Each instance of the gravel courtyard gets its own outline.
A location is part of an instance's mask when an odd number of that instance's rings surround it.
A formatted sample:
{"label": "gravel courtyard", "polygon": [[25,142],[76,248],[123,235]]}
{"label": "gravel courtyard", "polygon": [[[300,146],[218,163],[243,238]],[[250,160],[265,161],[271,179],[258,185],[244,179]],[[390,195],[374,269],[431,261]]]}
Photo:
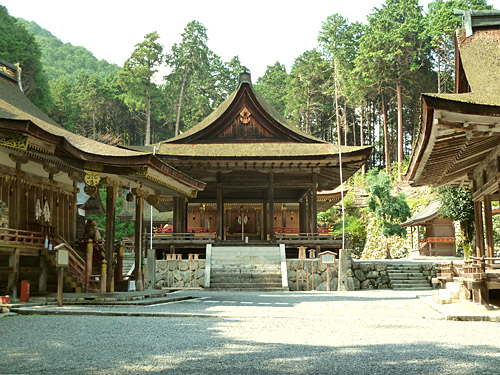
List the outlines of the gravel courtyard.
{"label": "gravel courtyard", "polygon": [[20,315],[0,319],[0,374],[223,374],[500,374],[500,323],[448,321],[418,298],[435,292],[400,292],[387,290],[338,293],[292,293],[181,292],[196,298],[178,302],[146,306],[77,306],[67,306],[62,309],[80,313],[146,314],[148,316],[42,315],[43,308],[35,315]]}

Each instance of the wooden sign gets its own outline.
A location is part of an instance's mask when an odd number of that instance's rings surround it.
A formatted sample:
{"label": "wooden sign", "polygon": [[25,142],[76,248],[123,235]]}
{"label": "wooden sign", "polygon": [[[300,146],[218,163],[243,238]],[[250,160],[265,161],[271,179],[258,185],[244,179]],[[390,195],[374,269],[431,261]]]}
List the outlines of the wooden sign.
{"label": "wooden sign", "polygon": [[321,264],[335,264],[336,253],[330,251],[326,251],[319,254]]}

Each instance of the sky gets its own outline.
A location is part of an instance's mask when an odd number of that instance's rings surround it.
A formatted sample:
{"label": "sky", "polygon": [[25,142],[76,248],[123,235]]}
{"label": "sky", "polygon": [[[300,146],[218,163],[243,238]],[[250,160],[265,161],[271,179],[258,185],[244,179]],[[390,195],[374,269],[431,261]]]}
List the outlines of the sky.
{"label": "sky", "polygon": [[[72,0],[0,0],[0,4],[5,6],[11,15],[34,21],[64,42],[85,47],[97,57],[122,66],[134,49],[134,45],[144,40],[144,35],[157,30],[165,47],[168,52],[173,44],[180,41],[184,27],[192,20],[200,21],[207,29],[208,47],[226,62],[237,55],[242,63],[250,69],[253,81],[264,74],[266,67],[278,61],[286,66],[289,73],[295,59],[304,52],[317,46],[317,37],[323,23],[330,14],[338,13],[351,21],[366,22],[366,17],[376,7],[380,8],[385,0],[252,0],[248,1],[232,0],[99,0],[76,1]],[[496,9],[500,9],[500,0],[488,0]],[[419,0],[425,11],[430,0]]]}

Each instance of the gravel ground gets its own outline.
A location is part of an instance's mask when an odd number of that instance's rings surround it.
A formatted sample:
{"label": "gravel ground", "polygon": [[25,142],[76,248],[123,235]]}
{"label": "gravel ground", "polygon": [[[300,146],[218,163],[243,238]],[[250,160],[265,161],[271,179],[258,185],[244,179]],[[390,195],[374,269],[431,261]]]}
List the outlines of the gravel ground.
{"label": "gravel ground", "polygon": [[[247,293],[217,293],[197,292],[198,302],[188,301],[151,307],[100,307],[93,310],[110,311],[144,311],[161,314],[191,313],[209,317],[131,317],[40,315],[7,317],[0,320],[0,373],[13,374],[167,374],[445,374],[500,374],[500,327],[498,323],[445,321],[440,314],[431,309],[415,296],[415,292],[369,291],[350,293],[283,293],[279,294]],[[232,317],[219,318],[225,314]]]}

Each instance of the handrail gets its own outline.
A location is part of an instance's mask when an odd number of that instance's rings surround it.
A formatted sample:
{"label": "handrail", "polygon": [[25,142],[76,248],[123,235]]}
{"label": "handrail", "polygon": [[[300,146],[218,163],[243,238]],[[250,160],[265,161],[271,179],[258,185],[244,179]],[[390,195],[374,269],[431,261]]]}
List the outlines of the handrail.
{"label": "handrail", "polygon": [[9,228],[0,228],[0,243],[16,244],[23,245],[38,247],[43,247],[45,238],[43,234],[38,232],[17,229]]}

